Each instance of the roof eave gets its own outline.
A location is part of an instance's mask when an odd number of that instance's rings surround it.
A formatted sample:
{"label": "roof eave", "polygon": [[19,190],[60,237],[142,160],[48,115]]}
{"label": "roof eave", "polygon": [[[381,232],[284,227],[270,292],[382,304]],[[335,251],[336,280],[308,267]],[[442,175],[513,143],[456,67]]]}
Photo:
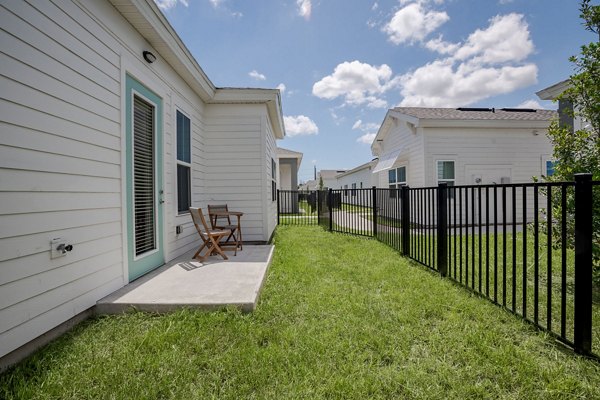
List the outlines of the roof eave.
{"label": "roof eave", "polygon": [[460,120],[438,119],[421,119],[419,126],[425,128],[494,128],[508,128],[512,129],[517,128],[547,128],[551,121],[550,119],[546,120],[500,120]]}
{"label": "roof eave", "polygon": [[570,84],[570,80],[569,79],[562,81],[551,86],[536,92],[536,95],[542,100],[555,100],[559,96],[567,89],[569,88]]}
{"label": "roof eave", "polygon": [[144,37],[158,54],[164,60],[179,74],[201,99],[207,103],[246,104],[266,104],[273,128],[274,134],[277,139],[284,139],[285,131],[283,120],[280,93],[279,89],[268,89],[216,88],[182,41],[153,0],[109,0],[113,5],[134,28]]}
{"label": "roof eave", "polygon": [[113,5],[123,16],[149,43],[158,53],[186,82],[205,102],[214,96],[216,88],[174,30],[153,0],[109,0]]}

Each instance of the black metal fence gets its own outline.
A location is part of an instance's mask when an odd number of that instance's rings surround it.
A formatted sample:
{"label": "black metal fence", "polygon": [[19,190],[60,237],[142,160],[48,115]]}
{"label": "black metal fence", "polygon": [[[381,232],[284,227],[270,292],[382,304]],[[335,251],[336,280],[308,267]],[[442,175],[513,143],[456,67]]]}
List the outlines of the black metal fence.
{"label": "black metal fence", "polygon": [[[579,353],[598,356],[600,352],[600,289],[592,277],[594,248],[600,247],[600,233],[593,228],[593,191],[600,191],[600,182],[592,182],[590,174],[580,174],[574,182],[452,186],[441,184],[436,187],[421,188],[328,190],[302,196],[280,190],[278,204],[280,224],[318,224],[331,231],[375,237],[403,254],[478,294],[553,335]],[[295,199],[314,199],[314,208],[292,215],[281,212]]]}

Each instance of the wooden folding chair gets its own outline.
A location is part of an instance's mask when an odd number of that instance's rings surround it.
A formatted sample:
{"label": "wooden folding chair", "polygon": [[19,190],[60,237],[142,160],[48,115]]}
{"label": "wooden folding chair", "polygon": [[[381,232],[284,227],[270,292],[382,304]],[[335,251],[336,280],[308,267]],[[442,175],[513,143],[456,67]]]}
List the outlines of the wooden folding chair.
{"label": "wooden folding chair", "polygon": [[232,224],[230,216],[221,216],[212,214],[216,211],[222,211],[229,212],[227,204],[222,205],[208,205],[208,212],[210,217],[211,225],[213,229],[223,229],[230,230],[231,233],[224,242],[228,242],[232,237],[234,242],[239,243],[237,236],[239,228],[237,224]]}
{"label": "wooden folding chair", "polygon": [[[201,261],[205,261],[207,257],[208,257],[214,253],[218,253],[220,255],[226,260],[228,259],[221,246],[220,242],[222,238],[227,237],[231,234],[231,230],[225,229],[220,230],[218,229],[210,229],[200,208],[196,208],[190,207],[189,209],[195,226],[203,242],[202,246],[198,249],[193,258],[197,258]],[[206,253],[203,255],[199,254],[207,247]],[[235,255],[237,255],[237,246],[235,249]]]}

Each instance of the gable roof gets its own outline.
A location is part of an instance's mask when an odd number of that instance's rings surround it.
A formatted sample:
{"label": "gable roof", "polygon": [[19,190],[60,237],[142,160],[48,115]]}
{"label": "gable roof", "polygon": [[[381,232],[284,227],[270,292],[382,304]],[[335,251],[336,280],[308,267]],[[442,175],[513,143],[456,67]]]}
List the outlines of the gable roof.
{"label": "gable roof", "polygon": [[340,178],[354,173],[364,169],[373,167],[378,162],[378,158],[374,158],[374,159],[366,163],[360,165],[354,168],[341,173],[337,175],[336,174],[336,178]]}
{"label": "gable roof", "polygon": [[270,118],[275,137],[281,139],[285,137],[285,132],[281,104],[281,98],[279,89],[218,88],[213,84],[153,0],[109,0],[118,11],[148,42],[154,51],[180,75],[194,92],[204,101],[209,104],[265,104]]}
{"label": "gable roof", "polygon": [[504,120],[539,121],[550,121],[555,115],[555,111],[551,110],[508,108],[495,109],[493,108],[437,108],[415,107],[396,107],[393,110],[399,113],[414,117],[423,120]]}
{"label": "gable roof", "polygon": [[346,170],[320,170],[318,174],[321,177],[324,179],[332,179],[336,177],[339,174],[346,172]]}
{"label": "gable roof", "polygon": [[279,147],[277,147],[277,154],[279,159],[286,158],[294,158],[298,160],[298,168],[299,168],[303,157],[303,153],[283,148]]}
{"label": "gable roof", "polygon": [[406,124],[411,131],[416,134],[418,128],[516,128],[547,129],[551,121],[557,116],[557,112],[553,110],[509,108],[477,108],[473,107],[455,108],[405,107],[396,107],[388,111],[371,145],[371,151],[374,156],[379,156],[381,149],[380,143],[385,139],[393,127],[400,121]]}

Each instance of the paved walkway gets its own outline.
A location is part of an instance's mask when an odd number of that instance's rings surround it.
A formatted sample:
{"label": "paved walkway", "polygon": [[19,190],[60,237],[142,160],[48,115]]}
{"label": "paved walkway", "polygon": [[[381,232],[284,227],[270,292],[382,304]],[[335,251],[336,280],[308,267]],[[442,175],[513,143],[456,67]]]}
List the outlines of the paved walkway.
{"label": "paved walkway", "polygon": [[250,312],[255,309],[260,291],[273,256],[274,246],[270,245],[259,246],[246,245],[234,256],[228,252],[229,260],[224,260],[219,256],[212,256],[204,263],[192,259],[193,250],[129,284],[97,302],[97,312],[101,314],[110,314],[121,313],[132,308],[150,312],[168,312],[183,308],[215,309],[230,305],[235,306],[246,312]]}

